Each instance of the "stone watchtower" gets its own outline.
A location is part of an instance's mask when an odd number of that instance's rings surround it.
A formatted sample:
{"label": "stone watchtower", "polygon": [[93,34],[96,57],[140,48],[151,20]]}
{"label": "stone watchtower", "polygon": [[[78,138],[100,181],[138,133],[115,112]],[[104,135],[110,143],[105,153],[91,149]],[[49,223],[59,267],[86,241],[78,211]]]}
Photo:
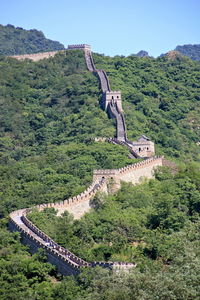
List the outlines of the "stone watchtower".
{"label": "stone watchtower", "polygon": [[121,113],[122,111],[123,113],[122,105],[121,92],[119,91],[106,91],[103,95],[103,107],[106,111],[107,110],[108,105],[110,102],[114,102],[117,106],[117,107]]}
{"label": "stone watchtower", "polygon": [[130,142],[129,140],[129,145],[132,149],[135,152],[141,157],[152,157],[155,153],[155,146],[153,142],[147,137],[144,135],[143,135],[136,141],[134,141]]}

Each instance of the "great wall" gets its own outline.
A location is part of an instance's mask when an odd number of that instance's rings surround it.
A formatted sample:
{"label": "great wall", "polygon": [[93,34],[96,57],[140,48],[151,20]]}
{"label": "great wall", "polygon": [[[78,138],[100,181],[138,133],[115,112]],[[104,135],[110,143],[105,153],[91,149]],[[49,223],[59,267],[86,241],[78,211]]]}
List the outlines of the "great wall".
{"label": "great wall", "polygon": [[[93,61],[91,49],[89,45],[83,44],[81,45],[72,45],[68,46],[69,51],[79,49],[84,51],[86,64],[88,70],[98,77],[102,93],[101,107],[108,112],[109,116],[116,119],[116,127],[117,129],[116,138],[107,139],[108,142],[125,146],[130,150],[132,158],[144,158],[143,161],[118,169],[98,170],[93,170],[93,180],[91,185],[81,194],[69,199],[55,203],[43,204],[33,207],[40,211],[46,208],[55,208],[60,216],[66,210],[73,214],[75,218],[79,218],[90,210],[90,204],[91,200],[98,191],[108,193],[108,186],[111,180],[114,192],[119,189],[122,181],[129,182],[136,184],[140,183],[143,178],[153,178],[155,169],[159,166],[163,166],[166,163],[163,157],[158,157],[154,156],[155,151],[154,147],[154,143],[145,136],[143,136],[136,141],[132,142],[127,139],[125,119],[122,107],[121,91],[111,91],[109,81],[105,71],[96,69]],[[73,253],[59,245],[43,232],[39,229],[28,219],[28,215],[34,208],[27,208],[15,211],[10,214],[9,228],[13,231],[17,231],[21,233],[21,242],[29,246],[30,252],[34,253],[39,248],[43,248],[46,252],[48,261],[56,266],[59,272],[64,275],[74,275],[78,273],[82,267],[93,267],[97,265],[112,269],[124,269],[126,270],[137,266],[133,263],[111,262],[87,262],[73,254]],[[31,59],[35,61],[53,56],[59,51],[53,51],[55,52],[40,53],[13,57],[17,59]]]}

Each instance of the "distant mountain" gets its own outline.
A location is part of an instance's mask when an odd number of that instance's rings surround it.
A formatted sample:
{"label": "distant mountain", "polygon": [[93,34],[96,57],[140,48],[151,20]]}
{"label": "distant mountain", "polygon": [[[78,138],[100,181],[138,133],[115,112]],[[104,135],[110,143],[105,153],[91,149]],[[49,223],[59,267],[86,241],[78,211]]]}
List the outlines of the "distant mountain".
{"label": "distant mountain", "polygon": [[147,51],[142,50],[140,51],[136,54],[131,54],[131,56],[144,57],[148,57],[149,55]]}
{"label": "distant mountain", "polygon": [[148,57],[149,55],[147,51],[142,50],[140,51],[135,55],[138,57]]}
{"label": "distant mountain", "polygon": [[200,44],[196,44],[192,45],[193,44],[186,44],[188,45],[184,45],[180,46],[180,45],[175,48],[175,51],[179,51],[182,54],[186,56],[187,56],[193,60],[200,61]]}
{"label": "distant mountain", "polygon": [[166,52],[168,53],[162,54],[158,57],[168,57],[168,59],[173,60],[177,59],[178,57],[179,59],[184,57],[185,56],[178,51],[172,50],[170,51]]}
{"label": "distant mountain", "polygon": [[56,41],[51,41],[53,40],[48,39],[44,36],[43,32],[36,30],[37,29],[26,30],[20,27],[16,27],[16,28],[12,25],[8,24],[7,26],[0,25],[0,55],[7,55],[28,54],[40,52],[60,50],[64,49],[64,45]]}

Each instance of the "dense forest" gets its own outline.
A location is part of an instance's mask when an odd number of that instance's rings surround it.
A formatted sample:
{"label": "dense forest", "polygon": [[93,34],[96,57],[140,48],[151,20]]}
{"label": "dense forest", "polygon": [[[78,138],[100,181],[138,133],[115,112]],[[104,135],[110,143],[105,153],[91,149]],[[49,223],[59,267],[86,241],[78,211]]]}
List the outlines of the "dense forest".
{"label": "dense forest", "polygon": [[26,54],[42,52],[60,50],[64,49],[64,45],[56,41],[53,41],[49,39],[45,38],[44,34],[40,31],[36,30],[37,29],[26,30],[20,27],[16,27],[9,24],[5,26],[0,25],[0,55],[11,55]]}
{"label": "dense forest", "polygon": [[200,45],[198,44],[190,45],[192,44],[186,44],[188,45],[184,45],[180,46],[180,45],[175,48],[175,51],[179,51],[182,54],[186,56],[187,56],[193,60],[200,61]]}
{"label": "dense forest", "polygon": [[101,94],[97,78],[86,69],[83,52],[79,51],[67,51],[52,58],[36,62],[28,60],[22,62],[11,58],[0,57],[0,84],[1,160],[0,245],[1,258],[0,263],[0,299],[9,299],[110,299],[122,300],[127,299],[198,299],[200,295],[199,279],[200,269],[199,235],[200,221],[200,166],[199,162],[200,120],[199,90],[200,64],[182,56],[172,58],[164,57],[156,59],[147,57],[141,58],[135,56],[110,58],[98,54],[94,54],[95,66],[106,70],[113,90],[121,90],[129,139],[135,139],[144,133],[156,142],[156,154],[163,154],[177,163],[177,169],[173,172],[165,167],[157,171],[155,180],[144,182],[140,185],[123,184],[121,189],[114,195],[97,194],[93,201],[93,209],[81,219],[76,221],[67,213],[58,218],[54,209],[47,209],[42,212],[33,211],[30,217],[35,223],[57,241],[89,261],[96,260],[115,260],[135,262],[138,266],[129,274],[114,273],[100,268],[83,270],[76,278],[63,278],[58,274],[53,266],[47,263],[45,254],[42,250],[32,256],[27,252],[27,248],[21,245],[18,233],[10,233],[7,229],[8,213],[19,208],[30,207],[35,204],[58,201],[79,193],[91,182],[92,170],[98,168],[117,168],[133,163],[128,157],[128,152],[125,148],[103,142],[94,142],[94,137],[107,137],[115,135],[115,124],[99,106]]}

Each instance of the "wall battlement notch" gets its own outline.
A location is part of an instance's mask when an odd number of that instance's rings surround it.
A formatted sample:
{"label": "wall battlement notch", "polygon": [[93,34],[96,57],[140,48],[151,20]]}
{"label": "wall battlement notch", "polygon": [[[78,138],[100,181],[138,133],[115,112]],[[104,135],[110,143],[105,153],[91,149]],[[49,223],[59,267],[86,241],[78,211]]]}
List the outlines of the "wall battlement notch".
{"label": "wall battlement notch", "polygon": [[91,46],[87,44],[77,44],[73,45],[68,45],[68,49],[71,50],[77,50],[77,49],[90,51],[91,53]]}

